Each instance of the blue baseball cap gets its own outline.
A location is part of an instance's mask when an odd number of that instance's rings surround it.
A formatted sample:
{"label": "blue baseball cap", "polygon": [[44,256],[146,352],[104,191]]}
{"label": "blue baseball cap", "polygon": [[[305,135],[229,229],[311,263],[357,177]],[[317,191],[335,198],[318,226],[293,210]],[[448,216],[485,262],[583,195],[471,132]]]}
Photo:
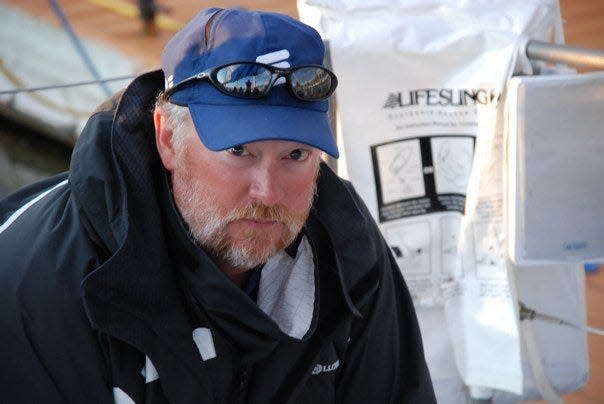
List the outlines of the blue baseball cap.
{"label": "blue baseball cap", "polygon": [[[310,64],[323,65],[324,45],[318,32],[311,27],[283,14],[261,11],[250,11],[238,8],[232,9],[209,8],[200,12],[168,42],[162,55],[162,66],[168,90],[191,76],[215,67],[237,62],[258,62],[283,68]],[[246,99],[230,96],[219,91],[207,80],[201,80],[174,90],[169,102],[188,107],[200,139],[208,149],[217,151],[261,140],[286,140],[307,144],[324,151],[336,158],[340,155],[329,123],[327,100],[315,101],[303,101],[292,96],[286,85],[274,85],[268,96],[258,99]]]}

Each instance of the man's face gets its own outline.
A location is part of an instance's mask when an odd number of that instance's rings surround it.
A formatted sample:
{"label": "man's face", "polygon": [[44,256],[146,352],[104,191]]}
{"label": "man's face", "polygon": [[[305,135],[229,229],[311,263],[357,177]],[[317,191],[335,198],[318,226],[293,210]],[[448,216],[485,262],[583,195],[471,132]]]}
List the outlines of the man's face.
{"label": "man's face", "polygon": [[215,152],[208,150],[201,142],[191,125],[181,147],[176,147],[176,163],[172,173],[174,199],[181,214],[196,241],[218,260],[219,265],[226,264],[230,271],[244,271],[265,262],[272,256],[289,245],[299,233],[308,215],[314,195],[320,157],[319,151],[307,145],[286,141],[263,141],[235,147],[227,151]]}

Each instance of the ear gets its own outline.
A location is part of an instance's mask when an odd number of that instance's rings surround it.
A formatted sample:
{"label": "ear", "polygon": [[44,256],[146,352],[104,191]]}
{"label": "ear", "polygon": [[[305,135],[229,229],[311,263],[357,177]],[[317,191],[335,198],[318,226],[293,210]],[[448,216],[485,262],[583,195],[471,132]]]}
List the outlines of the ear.
{"label": "ear", "polygon": [[176,161],[176,153],[173,146],[172,141],[173,132],[171,127],[166,124],[166,118],[163,113],[159,108],[156,108],[154,112],[155,137],[157,149],[163,164],[166,169],[170,171],[174,169]]}

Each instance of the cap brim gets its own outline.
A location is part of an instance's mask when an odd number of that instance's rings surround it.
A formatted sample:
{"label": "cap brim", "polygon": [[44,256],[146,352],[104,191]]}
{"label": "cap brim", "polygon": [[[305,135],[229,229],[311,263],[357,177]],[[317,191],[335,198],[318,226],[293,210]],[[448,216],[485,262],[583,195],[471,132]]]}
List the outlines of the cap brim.
{"label": "cap brim", "polygon": [[299,108],[275,105],[218,105],[196,104],[190,103],[188,106],[195,126],[202,142],[210,150],[224,150],[234,146],[265,140],[284,140],[307,144],[326,152],[334,158],[338,158],[339,154],[326,112]]}

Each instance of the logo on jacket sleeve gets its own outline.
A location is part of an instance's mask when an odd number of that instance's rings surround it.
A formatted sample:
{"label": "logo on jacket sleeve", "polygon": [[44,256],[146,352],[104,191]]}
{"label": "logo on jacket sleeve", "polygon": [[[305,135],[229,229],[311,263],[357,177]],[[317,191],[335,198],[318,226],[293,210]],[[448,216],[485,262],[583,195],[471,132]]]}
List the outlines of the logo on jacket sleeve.
{"label": "logo on jacket sleeve", "polygon": [[216,353],[215,346],[213,340],[212,334],[209,328],[199,327],[201,328],[196,328],[193,332],[193,339],[202,357],[203,361],[207,361],[216,357]]}
{"label": "logo on jacket sleeve", "polygon": [[339,366],[339,360],[336,360],[335,362],[329,365],[326,365],[318,364],[314,367],[312,371],[312,375],[318,375],[322,373],[326,373],[335,371]]}

